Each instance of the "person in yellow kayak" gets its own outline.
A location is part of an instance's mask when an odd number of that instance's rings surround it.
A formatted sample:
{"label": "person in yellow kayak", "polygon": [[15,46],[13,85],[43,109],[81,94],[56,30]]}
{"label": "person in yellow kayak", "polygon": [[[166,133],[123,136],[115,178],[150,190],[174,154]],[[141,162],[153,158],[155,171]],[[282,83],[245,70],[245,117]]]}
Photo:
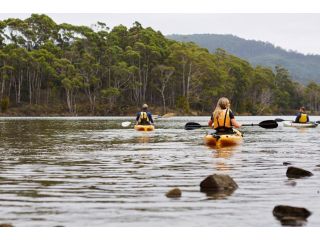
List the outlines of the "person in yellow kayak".
{"label": "person in yellow kayak", "polygon": [[306,112],[304,107],[300,107],[299,112],[296,117],[295,121],[293,122],[298,123],[305,123],[309,122],[309,117]]}
{"label": "person in yellow kayak", "polygon": [[230,108],[230,102],[227,98],[223,97],[218,100],[218,101],[215,109],[211,116],[211,118],[208,124],[211,127],[215,129],[217,133],[233,133],[233,127],[237,128],[241,127],[241,124],[236,121],[233,113]]}
{"label": "person in yellow kayak", "polygon": [[154,123],[151,112],[148,111],[148,106],[147,104],[143,104],[142,109],[141,111],[137,113],[136,120],[136,125],[153,125]]}

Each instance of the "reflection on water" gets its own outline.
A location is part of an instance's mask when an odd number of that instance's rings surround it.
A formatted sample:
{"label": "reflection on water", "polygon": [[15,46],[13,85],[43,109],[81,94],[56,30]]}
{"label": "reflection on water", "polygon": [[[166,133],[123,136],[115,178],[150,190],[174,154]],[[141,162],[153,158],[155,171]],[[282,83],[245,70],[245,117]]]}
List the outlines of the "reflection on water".
{"label": "reflection on water", "polygon": [[151,138],[150,137],[146,131],[146,133],[142,132],[143,135],[142,136],[138,136],[137,138],[137,142],[140,143],[149,143]]}
{"label": "reflection on water", "polygon": [[233,146],[228,146],[224,147],[216,146],[209,146],[210,149],[213,149],[213,153],[212,155],[213,159],[214,167],[217,171],[223,172],[227,172],[226,173],[232,169],[232,165],[228,164],[228,159],[229,159],[236,153],[238,146],[239,145],[235,145]]}
{"label": "reflection on water", "polygon": [[208,200],[217,200],[226,199],[234,193],[236,189],[225,189],[227,190],[219,191],[207,191],[205,192]]}
{"label": "reflection on water", "polygon": [[235,146],[219,147],[215,147],[214,150],[215,150],[214,153],[214,158],[218,158],[229,159],[235,152],[238,146],[236,144]]}
{"label": "reflection on water", "polygon": [[[188,131],[183,129],[186,122],[207,123],[208,117],[178,117],[158,119],[156,123],[157,129],[153,132],[144,133],[121,127],[121,122],[133,120],[125,117],[92,117],[88,118],[0,118],[0,178],[1,222],[11,223],[15,226],[248,226],[282,226],[272,215],[272,210],[275,205],[282,204],[303,206],[313,212],[306,226],[320,226],[319,185],[320,171],[313,171],[320,162],[319,134],[320,128],[300,130],[279,125],[277,129],[265,129],[257,127],[243,127],[244,137],[243,143],[234,147],[215,149],[209,148],[202,143],[207,129]],[[207,176],[213,173],[230,175],[240,187],[235,192],[229,193],[204,195],[199,189],[200,182]],[[312,170],[314,174],[311,178],[295,179],[294,184],[288,182],[286,175],[287,167],[282,162],[290,162],[294,166]],[[177,201],[171,201],[164,194],[174,187],[179,187],[182,191],[182,197]],[[276,117],[240,117],[236,119],[243,123],[257,123],[264,120],[277,118]]]}

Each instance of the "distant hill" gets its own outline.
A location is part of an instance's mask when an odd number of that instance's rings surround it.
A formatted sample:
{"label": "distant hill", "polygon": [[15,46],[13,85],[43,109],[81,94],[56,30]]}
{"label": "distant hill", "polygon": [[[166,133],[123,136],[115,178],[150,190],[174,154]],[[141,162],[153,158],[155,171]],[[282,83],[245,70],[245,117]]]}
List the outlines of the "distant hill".
{"label": "distant hill", "polygon": [[287,51],[270,43],[261,41],[247,40],[231,35],[207,34],[179,35],[174,34],[166,36],[167,38],[185,42],[193,42],[199,45],[199,46],[207,48],[211,52],[215,52],[216,48],[221,48],[234,55],[247,60],[254,65],[259,65],[268,66],[273,68],[277,65],[280,65],[288,69],[293,79],[302,83],[306,84],[311,81],[315,81],[320,83],[320,55],[306,55],[292,51]]}

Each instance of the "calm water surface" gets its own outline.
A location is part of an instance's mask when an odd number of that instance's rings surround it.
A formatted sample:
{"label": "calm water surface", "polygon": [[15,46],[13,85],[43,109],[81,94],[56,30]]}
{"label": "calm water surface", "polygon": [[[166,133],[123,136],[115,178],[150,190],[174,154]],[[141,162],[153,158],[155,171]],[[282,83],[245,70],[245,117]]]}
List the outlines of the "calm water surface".
{"label": "calm water surface", "polygon": [[[156,120],[156,132],[144,133],[121,127],[121,122],[132,119],[121,117],[93,117],[91,118],[0,118],[1,145],[0,172],[0,223],[11,223],[15,226],[210,226],[282,226],[272,215],[273,206],[281,204],[304,207],[313,212],[305,226],[320,226],[320,150],[319,145],[320,127],[313,129],[299,129],[283,127],[281,122],[278,128],[269,130],[258,127],[243,127],[244,139],[242,145],[220,149],[209,148],[202,143],[207,129],[188,131],[183,129],[185,123],[191,121],[203,124],[207,123],[208,117],[176,117]],[[220,196],[208,196],[200,191],[199,184],[207,175],[214,174],[229,174],[240,187],[230,195]],[[300,179],[288,179],[285,175],[287,168],[282,162],[289,162],[296,166],[313,172],[314,176]],[[277,118],[273,117],[237,117],[241,123],[257,123],[264,120]],[[165,193],[173,187],[179,187],[182,191],[182,197],[178,199],[166,198]],[[320,120],[320,117],[311,117],[311,120]]]}

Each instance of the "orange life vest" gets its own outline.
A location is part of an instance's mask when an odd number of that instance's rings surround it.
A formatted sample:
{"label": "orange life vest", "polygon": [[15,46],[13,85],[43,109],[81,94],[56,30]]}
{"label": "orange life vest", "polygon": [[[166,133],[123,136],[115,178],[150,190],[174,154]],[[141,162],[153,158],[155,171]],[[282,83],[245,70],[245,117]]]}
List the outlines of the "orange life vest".
{"label": "orange life vest", "polygon": [[223,109],[218,116],[214,116],[214,113],[213,115],[214,121],[213,128],[215,129],[228,128],[232,128],[231,120],[229,112],[231,111],[228,109]]}

